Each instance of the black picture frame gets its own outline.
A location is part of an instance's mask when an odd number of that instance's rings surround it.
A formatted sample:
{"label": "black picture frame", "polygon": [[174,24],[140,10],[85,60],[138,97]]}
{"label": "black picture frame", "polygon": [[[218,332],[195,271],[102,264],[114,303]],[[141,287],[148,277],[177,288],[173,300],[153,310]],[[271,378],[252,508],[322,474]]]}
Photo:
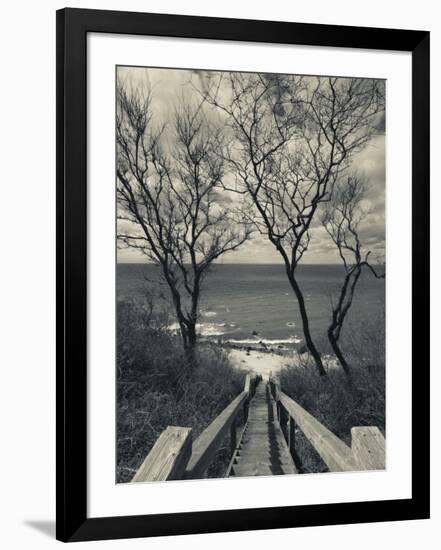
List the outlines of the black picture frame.
{"label": "black picture frame", "polygon": [[[56,537],[62,541],[77,541],[309,526],[429,518],[429,32],[307,24],[79,9],[64,9],[57,12],[57,409],[57,476]],[[87,204],[87,133],[86,54],[87,34],[91,32],[274,43],[334,47],[406,51],[412,54],[412,191],[413,202],[412,223],[412,316],[413,328],[412,389],[412,499],[398,500],[183,513],[95,518],[87,518]]]}

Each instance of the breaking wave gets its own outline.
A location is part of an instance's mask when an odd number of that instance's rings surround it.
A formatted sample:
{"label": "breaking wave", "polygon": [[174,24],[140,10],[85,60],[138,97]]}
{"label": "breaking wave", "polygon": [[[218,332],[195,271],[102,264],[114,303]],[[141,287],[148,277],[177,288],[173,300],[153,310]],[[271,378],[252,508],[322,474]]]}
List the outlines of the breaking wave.
{"label": "breaking wave", "polygon": [[[228,331],[226,330],[228,326],[226,323],[197,323],[196,328],[197,333],[201,336],[209,337],[210,336],[222,336]],[[176,322],[171,324],[167,327],[169,331],[175,333],[179,331],[179,324]]]}
{"label": "breaking wave", "polygon": [[233,344],[240,345],[254,345],[263,344],[267,346],[283,345],[292,344],[296,344],[301,343],[302,339],[295,336],[281,339],[269,339],[265,338],[257,339],[228,339],[228,342]]}

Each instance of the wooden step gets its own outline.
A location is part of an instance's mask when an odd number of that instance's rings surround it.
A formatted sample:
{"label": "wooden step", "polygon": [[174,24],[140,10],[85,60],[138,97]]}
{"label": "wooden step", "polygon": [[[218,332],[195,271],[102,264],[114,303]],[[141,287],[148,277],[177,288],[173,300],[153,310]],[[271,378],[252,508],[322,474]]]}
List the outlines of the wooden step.
{"label": "wooden step", "polygon": [[296,474],[297,472],[293,464],[289,465],[274,464],[261,462],[255,462],[251,464],[238,464],[233,466],[234,475],[240,477],[257,476],[280,475],[287,475]]}
{"label": "wooden step", "polygon": [[241,439],[239,447],[230,471],[230,476],[257,476],[293,474],[297,472],[279,424],[274,414],[275,403],[265,383],[261,383],[258,387],[256,393],[249,406],[247,423]]}
{"label": "wooden step", "polygon": [[236,457],[235,464],[240,466],[245,465],[249,465],[261,463],[272,465],[276,467],[283,465],[288,466],[292,465],[292,461],[289,456],[283,457],[276,457],[266,454],[257,454],[250,459],[248,456],[240,456]]}

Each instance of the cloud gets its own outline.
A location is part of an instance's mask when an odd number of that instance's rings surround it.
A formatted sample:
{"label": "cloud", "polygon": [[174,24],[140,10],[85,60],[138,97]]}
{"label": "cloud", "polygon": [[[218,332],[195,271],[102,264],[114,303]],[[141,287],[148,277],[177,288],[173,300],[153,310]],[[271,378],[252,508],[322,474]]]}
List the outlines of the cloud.
{"label": "cloud", "polygon": [[[360,237],[367,250],[383,251],[385,246],[385,135],[381,133],[384,127],[384,117],[377,126],[378,133],[360,152],[353,156],[350,169],[354,169],[365,175],[369,183],[363,206],[366,213],[360,228]],[[149,86],[153,95],[153,109],[157,123],[166,120],[177,100],[181,97],[190,97],[189,94],[194,93],[188,83],[196,78],[199,84],[204,82],[200,72],[192,70],[153,69],[118,67],[118,76],[131,85]],[[222,262],[247,263],[270,263],[281,262],[281,256],[265,236],[256,235],[238,251],[223,256]],[[340,261],[334,245],[316,218],[312,229],[309,249],[303,258],[306,263],[334,263]],[[132,250],[119,250],[118,261],[144,261],[146,257]],[[223,193],[219,196],[225,206],[233,205],[235,199],[231,194]],[[227,176],[226,183],[233,184],[232,176]]]}

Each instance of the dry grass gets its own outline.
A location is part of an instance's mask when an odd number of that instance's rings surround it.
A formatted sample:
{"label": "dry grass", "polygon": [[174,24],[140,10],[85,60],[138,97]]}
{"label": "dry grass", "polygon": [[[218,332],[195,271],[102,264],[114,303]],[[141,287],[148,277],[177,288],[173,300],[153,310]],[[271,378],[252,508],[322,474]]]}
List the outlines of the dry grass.
{"label": "dry grass", "polygon": [[[384,350],[384,324],[373,321],[364,323],[359,319],[345,332],[342,347],[346,352],[352,367],[352,384],[349,383],[341,368],[328,368],[328,377],[319,377],[313,366],[305,363],[304,367],[289,367],[282,370],[279,376],[283,390],[320,421],[324,425],[344,441],[350,445],[350,431],[353,426],[377,426],[385,435],[385,373]],[[302,433],[296,433],[296,450],[302,471],[307,472],[320,472],[327,471],[326,467]]]}
{"label": "dry grass", "polygon": [[118,304],[117,394],[117,482],[126,482],[130,480],[162,431],[169,425],[192,427],[195,438],[241,390],[246,373],[238,373],[230,366],[227,356],[222,350],[206,346],[198,351],[196,367],[189,369],[178,338],[168,333],[157,319],[153,321],[150,314],[143,306],[128,302]]}

